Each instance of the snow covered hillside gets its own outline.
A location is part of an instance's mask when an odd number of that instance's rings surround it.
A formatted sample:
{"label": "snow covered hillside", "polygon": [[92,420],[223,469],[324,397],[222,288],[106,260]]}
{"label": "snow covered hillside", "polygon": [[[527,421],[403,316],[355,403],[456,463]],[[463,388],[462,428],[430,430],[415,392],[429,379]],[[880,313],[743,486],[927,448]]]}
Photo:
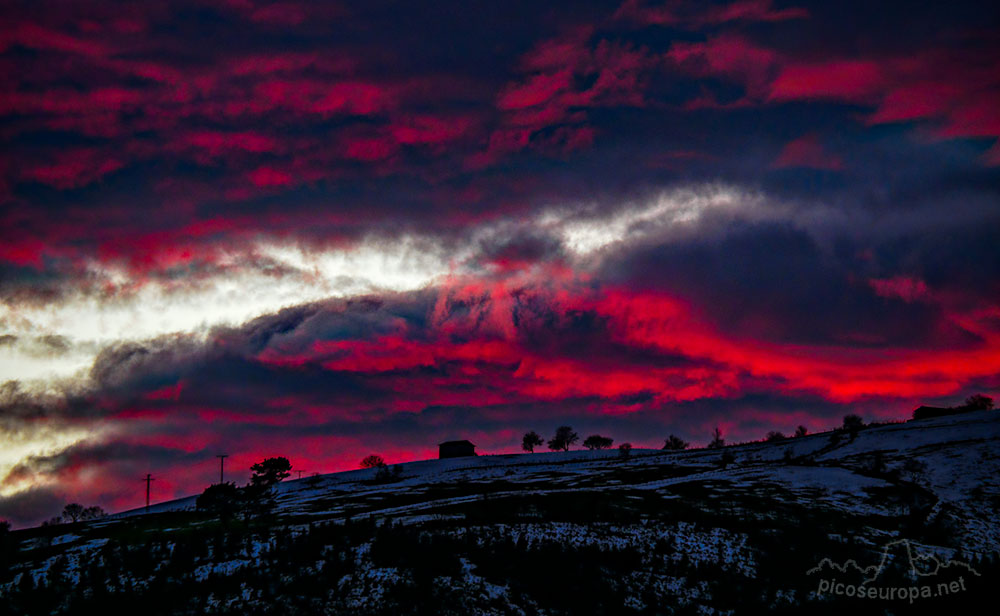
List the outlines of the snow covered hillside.
{"label": "snow covered hillside", "polygon": [[[807,572],[823,560],[872,562],[887,543],[902,539],[937,558],[961,560],[985,575],[996,571],[1000,532],[1000,411],[982,411],[924,420],[713,449],[681,451],[635,450],[624,459],[617,450],[490,456],[406,463],[389,481],[376,481],[372,469],[285,481],[276,488],[274,513],[257,519],[238,519],[224,524],[195,508],[195,497],[155,505],[148,516],[133,510],[94,523],[19,532],[20,550],[0,590],[15,609],[54,584],[64,584],[69,598],[54,609],[90,607],[96,596],[118,602],[170,592],[173,613],[195,613],[208,608],[223,612],[264,611],[278,598],[298,607],[281,613],[408,613],[425,604],[456,613],[737,613],[743,610],[819,609],[839,605],[838,599],[819,595]],[[127,565],[139,557],[151,565]],[[854,607],[883,609],[882,603]]]}

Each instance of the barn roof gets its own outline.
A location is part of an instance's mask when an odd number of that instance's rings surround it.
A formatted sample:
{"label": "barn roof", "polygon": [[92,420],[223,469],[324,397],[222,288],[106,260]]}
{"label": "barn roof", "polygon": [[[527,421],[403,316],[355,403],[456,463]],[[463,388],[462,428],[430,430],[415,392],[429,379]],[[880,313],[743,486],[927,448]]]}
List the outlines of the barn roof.
{"label": "barn roof", "polygon": [[469,445],[475,448],[474,444],[467,440],[455,440],[453,441],[448,441],[440,443],[439,442],[439,446],[456,445]]}

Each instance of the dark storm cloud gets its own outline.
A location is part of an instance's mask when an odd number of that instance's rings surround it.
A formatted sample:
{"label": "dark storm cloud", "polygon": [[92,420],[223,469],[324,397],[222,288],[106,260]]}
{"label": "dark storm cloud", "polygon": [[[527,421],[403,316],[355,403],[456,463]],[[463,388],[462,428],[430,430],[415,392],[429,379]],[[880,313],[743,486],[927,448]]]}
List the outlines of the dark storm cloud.
{"label": "dark storm cloud", "polygon": [[606,264],[607,277],[633,287],[659,289],[691,298],[727,330],[766,339],[813,344],[847,344],[887,346],[951,346],[972,341],[960,331],[942,332],[937,328],[943,317],[941,306],[879,297],[863,276],[867,266],[859,257],[862,247],[848,244],[827,255],[807,232],[782,225],[757,225],[739,229],[715,241],[645,246]]}
{"label": "dark storm cloud", "polygon": [[34,488],[6,497],[0,497],[0,518],[10,521],[14,527],[21,527],[38,524],[44,519],[53,517],[60,512],[65,503],[64,498],[58,491],[50,488]]}

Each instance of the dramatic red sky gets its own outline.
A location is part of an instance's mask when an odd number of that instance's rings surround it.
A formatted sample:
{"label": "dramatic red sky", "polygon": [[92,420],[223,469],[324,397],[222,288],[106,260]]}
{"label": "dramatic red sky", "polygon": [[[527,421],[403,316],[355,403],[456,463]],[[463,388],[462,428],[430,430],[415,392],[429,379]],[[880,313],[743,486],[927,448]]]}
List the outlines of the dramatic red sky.
{"label": "dramatic red sky", "polygon": [[197,493],[217,477],[216,453],[228,453],[229,478],[243,482],[252,461],[282,454],[307,473],[351,469],[369,452],[395,462],[432,457],[439,441],[468,437],[485,453],[517,451],[523,431],[549,434],[560,424],[654,448],[671,432],[701,444],[717,424],[729,440],[755,440],[770,430],[825,429],[853,411],[869,419],[903,419],[918,403],[955,404],[973,393],[1000,394],[1000,11],[994,3],[682,1],[353,3],[240,0],[91,2],[5,1],[0,13],[0,516],[23,526],[53,516],[70,500],[117,510],[142,504],[144,474],[153,473],[156,500]]}

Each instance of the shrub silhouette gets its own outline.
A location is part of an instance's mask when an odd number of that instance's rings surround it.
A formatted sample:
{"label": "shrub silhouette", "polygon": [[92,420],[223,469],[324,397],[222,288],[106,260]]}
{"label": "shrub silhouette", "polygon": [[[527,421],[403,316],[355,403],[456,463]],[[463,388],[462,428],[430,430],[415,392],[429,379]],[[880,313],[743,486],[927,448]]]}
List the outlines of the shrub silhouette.
{"label": "shrub silhouette", "polygon": [[379,455],[373,454],[368,456],[361,460],[360,465],[361,469],[376,468],[385,466],[385,461],[383,457]]}
{"label": "shrub silhouette", "polygon": [[787,438],[784,434],[778,431],[769,431],[764,439],[769,442],[781,441]]}
{"label": "shrub silhouette", "polygon": [[988,410],[994,408],[994,402],[991,397],[981,394],[976,394],[968,397],[965,401],[964,408],[968,410]]}
{"label": "shrub silhouette", "polygon": [[720,428],[716,426],[713,432],[712,440],[708,443],[707,448],[712,449],[720,448],[725,446],[725,439],[724,439]]}
{"label": "shrub silhouette", "polygon": [[666,440],[663,449],[677,451],[686,449],[690,444],[675,435],[671,434]]}
{"label": "shrub silhouette", "polygon": [[569,451],[570,447],[579,440],[578,434],[569,426],[559,426],[553,438],[548,441],[548,445],[549,449],[555,451],[560,450],[565,451]]}
{"label": "shrub silhouette", "polygon": [[611,448],[613,444],[613,439],[611,438],[595,434],[587,437],[583,442],[584,447],[590,450],[598,450]]}
{"label": "shrub silhouette", "polygon": [[799,425],[795,431],[794,437],[805,437],[808,433],[808,429],[803,425]]}
{"label": "shrub silhouette", "polygon": [[618,449],[619,457],[621,459],[629,459],[631,455],[632,447],[631,443],[626,442],[621,444]]}
{"label": "shrub silhouette", "polygon": [[196,509],[216,515],[221,522],[226,522],[234,516],[240,509],[242,498],[241,492],[232,481],[208,486],[196,500]]}
{"label": "shrub silhouette", "polygon": [[536,446],[540,446],[544,443],[544,439],[540,435],[533,431],[529,431],[523,435],[522,442],[522,449],[527,452],[533,453]]}
{"label": "shrub silhouette", "polygon": [[90,506],[85,509],[81,519],[86,520],[94,520],[102,518],[107,515],[105,511],[99,506]]}
{"label": "shrub silhouette", "polygon": [[843,429],[849,432],[852,440],[856,437],[857,433],[864,427],[864,422],[860,415],[854,414],[849,414],[843,417]]}

